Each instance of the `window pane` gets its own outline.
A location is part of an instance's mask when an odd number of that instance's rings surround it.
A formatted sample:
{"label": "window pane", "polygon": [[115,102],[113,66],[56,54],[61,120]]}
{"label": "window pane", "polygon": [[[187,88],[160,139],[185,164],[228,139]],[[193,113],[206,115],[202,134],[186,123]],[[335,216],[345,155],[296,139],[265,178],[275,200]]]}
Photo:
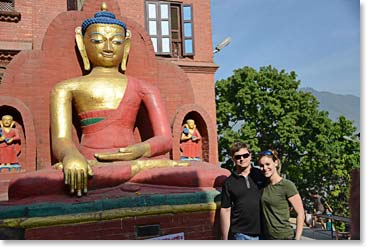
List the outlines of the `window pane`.
{"label": "window pane", "polygon": [[170,42],[169,38],[162,38],[162,52],[170,52]]}
{"label": "window pane", "polygon": [[185,40],[185,53],[193,53],[193,47],[192,40],[188,39],[189,40]]}
{"label": "window pane", "polygon": [[177,40],[179,39],[179,33],[177,32],[172,31],[171,34],[172,39]]}
{"label": "window pane", "polygon": [[185,6],[184,9],[184,18],[185,22],[187,20],[192,20],[191,13],[191,6]]}
{"label": "window pane", "polygon": [[160,5],[161,13],[161,18],[164,19],[168,19],[168,4],[162,4]]}
{"label": "window pane", "polygon": [[155,20],[156,16],[156,5],[154,4],[149,4],[149,8],[148,12],[149,12],[148,14],[149,18],[154,18]]}
{"label": "window pane", "polygon": [[157,33],[156,21],[149,21],[149,34],[152,35],[156,35]]}
{"label": "window pane", "polygon": [[177,7],[171,7],[171,28],[177,30],[179,27],[178,9]]}
{"label": "window pane", "polygon": [[169,25],[168,21],[162,21],[161,24],[161,34],[164,35],[169,35]]}
{"label": "window pane", "polygon": [[191,37],[192,35],[192,23],[185,23],[184,26],[184,36],[187,37]]}
{"label": "window pane", "polygon": [[156,51],[157,53],[157,38],[151,38],[153,45],[155,53]]}

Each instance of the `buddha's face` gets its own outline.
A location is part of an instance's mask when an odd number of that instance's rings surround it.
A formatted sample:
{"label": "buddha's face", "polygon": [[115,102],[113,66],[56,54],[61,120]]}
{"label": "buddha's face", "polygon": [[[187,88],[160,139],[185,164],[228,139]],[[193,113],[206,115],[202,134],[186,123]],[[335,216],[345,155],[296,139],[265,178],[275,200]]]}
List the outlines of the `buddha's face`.
{"label": "buddha's face", "polygon": [[10,127],[13,121],[13,118],[10,116],[6,115],[2,117],[2,122],[4,127]]}
{"label": "buddha's face", "polygon": [[125,31],[121,26],[112,24],[91,24],[87,29],[83,39],[88,57],[94,66],[111,67],[115,67],[119,65],[122,60],[124,51]]}

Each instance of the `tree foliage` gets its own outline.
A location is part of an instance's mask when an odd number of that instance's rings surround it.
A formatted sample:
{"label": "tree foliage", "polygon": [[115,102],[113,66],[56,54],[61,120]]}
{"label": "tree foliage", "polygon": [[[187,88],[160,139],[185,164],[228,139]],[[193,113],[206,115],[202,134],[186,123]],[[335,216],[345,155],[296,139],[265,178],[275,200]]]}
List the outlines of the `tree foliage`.
{"label": "tree foliage", "polygon": [[[335,122],[329,119],[327,112],[318,110],[319,102],[311,93],[298,90],[300,83],[295,72],[288,73],[283,70],[279,71],[271,66],[262,67],[257,71],[249,66],[235,70],[232,76],[224,80],[216,81],[216,101],[220,160],[225,168],[232,169],[233,165],[228,155],[231,144],[235,141],[241,140],[250,144],[253,154],[268,148],[275,148],[281,156],[282,172],[297,185],[302,197],[306,199],[310,190],[314,190],[319,193],[323,193],[327,200],[334,210],[335,214],[349,216],[348,200],[351,171],[353,167],[359,167],[360,149],[359,142],[348,141],[342,136],[353,136],[356,129],[349,120],[342,116]],[[256,155],[254,160],[256,164]]]}

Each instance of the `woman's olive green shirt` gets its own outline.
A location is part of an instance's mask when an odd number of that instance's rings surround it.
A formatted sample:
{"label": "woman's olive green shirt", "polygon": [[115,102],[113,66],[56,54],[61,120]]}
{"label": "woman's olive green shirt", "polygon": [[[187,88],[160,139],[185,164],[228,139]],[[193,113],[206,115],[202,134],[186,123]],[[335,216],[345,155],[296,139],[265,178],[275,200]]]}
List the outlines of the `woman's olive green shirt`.
{"label": "woman's olive green shirt", "polygon": [[295,234],[292,226],[289,221],[290,215],[290,205],[288,199],[289,198],[299,193],[294,183],[289,180],[283,178],[281,181],[273,185],[269,183],[263,190],[261,199],[263,216],[265,225],[265,234],[266,238],[271,239],[293,239]]}

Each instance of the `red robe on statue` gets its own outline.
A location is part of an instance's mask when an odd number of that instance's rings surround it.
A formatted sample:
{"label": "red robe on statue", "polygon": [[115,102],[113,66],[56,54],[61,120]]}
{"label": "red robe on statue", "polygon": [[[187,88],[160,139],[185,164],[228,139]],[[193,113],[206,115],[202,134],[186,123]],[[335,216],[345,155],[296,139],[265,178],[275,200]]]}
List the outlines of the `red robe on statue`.
{"label": "red robe on statue", "polygon": [[201,145],[201,137],[200,133],[199,133],[196,128],[192,134],[192,136],[196,136],[196,137],[200,138],[199,140],[194,141],[191,139],[181,142],[180,146],[182,153],[181,152],[181,157],[190,158],[201,158],[201,153],[202,149]]}
{"label": "red robe on statue", "polygon": [[17,154],[20,152],[19,147],[15,142],[19,140],[20,140],[19,134],[17,129],[12,129],[11,128],[9,132],[7,132],[3,129],[0,131],[2,132],[2,136],[4,136],[8,139],[13,139],[13,142],[9,144],[4,140],[5,141],[0,142],[0,162],[1,164],[6,163],[15,164],[13,163],[18,163],[18,159]]}
{"label": "red robe on statue", "polygon": [[[147,108],[155,136],[144,142],[150,144],[151,151],[150,152],[152,157],[166,153],[170,150],[172,143],[168,120],[167,116],[160,98],[160,94],[157,88],[143,81],[130,77],[129,78],[126,91],[117,110],[102,110],[80,113],[79,116],[80,120],[87,124],[82,124],[82,136],[79,150],[87,159],[94,160],[94,153],[109,152],[117,152],[119,148],[126,147],[136,143],[133,133],[137,115],[141,102]],[[162,124],[162,121],[167,121],[167,124]]]}

